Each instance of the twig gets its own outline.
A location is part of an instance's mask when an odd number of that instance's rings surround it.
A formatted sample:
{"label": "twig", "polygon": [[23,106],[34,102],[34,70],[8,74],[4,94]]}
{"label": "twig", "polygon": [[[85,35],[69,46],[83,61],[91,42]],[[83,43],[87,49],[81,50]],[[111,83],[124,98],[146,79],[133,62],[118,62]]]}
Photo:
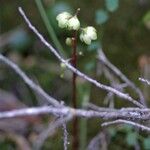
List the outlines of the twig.
{"label": "twig", "polygon": [[58,107],[58,106],[60,107],[61,105],[58,101],[49,95],[38,85],[33,82],[20,68],[14,63],[8,59],[4,56],[0,54],[0,61],[4,63],[5,64],[6,64],[14,70],[24,81],[27,85],[37,93],[41,95],[51,104]]}
{"label": "twig", "polygon": [[139,78],[139,80],[149,85],[150,85],[150,81],[146,79],[142,78]]}
{"label": "twig", "polygon": [[121,98],[129,101],[135,105],[139,107],[143,108],[144,106],[135,100],[130,96],[127,94],[121,92],[109,86],[104,85],[86,75],[75,68],[65,60],[61,57],[57,51],[57,50],[54,49],[51,44],[47,42],[44,38],[38,31],[30,22],[28,18],[26,16],[24,12],[21,7],[19,7],[19,11],[22,16],[30,29],[34,32],[44,45],[48,47],[51,52],[63,63],[72,71],[78,75],[79,76],[83,78],[98,87],[109,92],[111,92],[115,94],[119,97]]}
{"label": "twig", "polygon": [[32,115],[32,116],[36,115],[45,114],[51,114],[56,116],[61,115],[66,116],[69,114],[73,116],[88,118],[114,119],[120,118],[121,119],[130,119],[128,118],[135,120],[145,121],[150,119],[150,109],[132,108],[125,108],[117,110],[115,109],[109,110],[109,108],[104,109],[103,107],[101,111],[88,110],[80,109],[75,109],[68,107],[63,106],[61,109],[50,106],[43,106],[39,107],[36,107],[26,108],[14,110],[2,112],[0,112],[0,119],[12,118],[17,117],[28,116]]}
{"label": "twig", "polygon": [[141,103],[144,105],[146,105],[145,99],[141,91],[137,86],[136,88],[136,85],[125,76],[120,70],[109,61],[102,50],[103,49],[99,49],[98,54],[98,59],[114,73],[123,81],[134,90],[135,90],[135,92],[139,95]]}
{"label": "twig", "polygon": [[45,140],[49,137],[53,135],[56,130],[56,128],[60,127],[61,125],[62,127],[62,123],[63,125],[65,120],[67,122],[72,119],[72,115],[68,114],[67,116],[62,118],[62,117],[58,119],[54,122],[50,123],[49,127],[41,133],[40,134],[37,139],[35,143],[34,144],[35,149],[39,150],[42,146]]}
{"label": "twig", "polygon": [[93,138],[92,139],[89,143],[87,147],[87,150],[97,150],[102,149],[103,150],[107,150],[107,144],[105,132],[104,133],[103,131],[99,133]]}
{"label": "twig", "polygon": [[67,150],[68,140],[68,134],[66,124],[65,120],[64,122],[63,125],[63,136],[64,146],[64,150]]}
{"label": "twig", "polygon": [[107,122],[101,124],[101,126],[104,126],[102,127],[107,126],[114,124],[118,124],[122,123],[131,125],[141,129],[142,130],[144,130],[150,132],[150,128],[146,126],[142,125],[141,124],[130,121],[126,120],[118,119],[118,120]]}

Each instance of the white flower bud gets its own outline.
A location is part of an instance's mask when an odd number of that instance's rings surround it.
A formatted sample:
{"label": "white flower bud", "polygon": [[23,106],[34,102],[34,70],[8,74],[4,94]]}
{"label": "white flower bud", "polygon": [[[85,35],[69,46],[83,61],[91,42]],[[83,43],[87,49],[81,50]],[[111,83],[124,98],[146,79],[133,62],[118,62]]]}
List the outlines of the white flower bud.
{"label": "white flower bud", "polygon": [[76,15],[75,16],[69,19],[68,22],[67,26],[69,30],[78,30],[80,27],[80,23]]}
{"label": "white flower bud", "polygon": [[92,44],[91,43],[91,38],[89,37],[85,34],[82,34],[81,32],[80,36],[80,40],[88,45]]}
{"label": "white flower bud", "polygon": [[97,35],[96,30],[94,27],[90,26],[86,28],[86,33],[92,40],[96,40],[97,39]]}
{"label": "white flower bud", "polygon": [[92,40],[96,40],[97,39],[97,35],[96,30],[94,27],[90,26],[89,27],[83,28],[81,33],[80,36],[80,40],[84,42],[89,45],[90,45]]}
{"label": "white flower bud", "polygon": [[70,38],[66,38],[66,42],[65,40],[66,45],[71,46],[72,44],[72,39]]}
{"label": "white flower bud", "polygon": [[72,17],[70,13],[66,12],[62,12],[64,13],[59,13],[61,14],[57,15],[56,19],[58,22],[58,24],[60,28],[64,28],[67,27],[68,22],[69,18],[71,18]]}

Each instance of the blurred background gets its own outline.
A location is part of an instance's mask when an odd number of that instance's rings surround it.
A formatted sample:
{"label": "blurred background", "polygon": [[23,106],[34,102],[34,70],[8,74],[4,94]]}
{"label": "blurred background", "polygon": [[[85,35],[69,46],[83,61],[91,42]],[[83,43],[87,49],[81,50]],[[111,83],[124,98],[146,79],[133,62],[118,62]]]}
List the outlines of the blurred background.
{"label": "blurred background", "polygon": [[[18,11],[18,7],[21,6],[31,21],[43,35],[59,52],[63,56],[67,59],[70,59],[72,53],[71,48],[65,45],[65,39],[72,34],[57,27],[56,16],[63,11],[67,11],[73,14],[77,8],[80,8],[79,18],[83,27],[89,25],[93,26],[97,29],[98,39],[88,46],[78,41],[78,69],[105,84],[111,85],[104,73],[102,67],[99,63],[98,59],[98,52],[101,48],[109,60],[116,66],[132,81],[141,89],[144,94],[147,104],[150,104],[150,88],[142,84],[138,81],[138,77],[150,78],[150,0],[73,0],[25,0],[21,1],[15,0],[0,0],[0,52],[17,64],[38,84],[47,92],[52,96],[59,100],[63,100],[67,105],[71,106],[71,81],[72,73],[68,70],[61,68],[59,62],[29,29]],[[88,120],[84,119],[79,119],[80,149],[87,149],[91,139],[99,133],[101,141],[105,141],[99,147],[104,150],[107,149],[134,149],[138,150],[143,149],[150,149],[150,136],[146,133],[136,130],[130,126],[109,127],[108,129],[100,129],[100,120],[92,119]],[[0,121],[0,150],[7,150],[20,149],[25,150],[32,149],[30,145],[34,144],[37,138],[48,126],[49,122],[56,118],[45,116],[40,116],[34,117],[29,117]],[[2,111],[25,107],[46,105],[45,101],[31,90],[11,69],[0,63],[0,111]],[[95,87],[79,78],[77,88],[78,92],[78,107],[83,107],[87,101],[103,107],[111,107],[120,108],[126,106],[132,106],[119,100],[119,98],[113,97],[116,100],[110,104],[105,92]],[[48,138],[43,144],[42,149],[62,149],[63,144],[62,131],[60,128],[53,136]],[[69,137],[69,141],[68,145],[71,150],[71,132],[72,124],[68,123]],[[137,98],[136,94],[132,92],[130,88],[125,89],[134,97]]]}

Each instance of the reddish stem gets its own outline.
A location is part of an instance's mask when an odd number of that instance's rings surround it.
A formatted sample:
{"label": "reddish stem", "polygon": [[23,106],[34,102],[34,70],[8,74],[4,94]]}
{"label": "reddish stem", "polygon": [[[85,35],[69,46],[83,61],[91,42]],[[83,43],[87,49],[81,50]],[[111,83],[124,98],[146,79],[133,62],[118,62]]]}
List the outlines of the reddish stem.
{"label": "reddish stem", "polygon": [[[78,148],[79,143],[78,138],[78,121],[76,116],[73,120],[73,143],[72,148],[73,150],[77,150]],[[77,46],[77,31],[74,31],[74,34],[72,40],[72,46],[73,50],[72,57],[72,64],[76,69],[77,65],[77,50],[76,52]],[[73,108],[77,108],[77,103],[76,98],[77,98],[76,83],[76,77],[77,77],[76,73],[73,73],[72,82],[72,98]]]}

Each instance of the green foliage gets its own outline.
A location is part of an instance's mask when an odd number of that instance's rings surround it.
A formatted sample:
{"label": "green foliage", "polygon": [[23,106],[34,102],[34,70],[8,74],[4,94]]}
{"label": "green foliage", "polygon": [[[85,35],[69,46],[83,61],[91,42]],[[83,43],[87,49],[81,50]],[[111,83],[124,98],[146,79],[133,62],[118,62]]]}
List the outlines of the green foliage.
{"label": "green foliage", "polygon": [[149,150],[150,148],[150,136],[149,138],[145,138],[143,142],[143,145],[145,150]]}
{"label": "green foliage", "polygon": [[129,146],[133,146],[136,145],[138,138],[138,134],[135,132],[129,132],[126,137],[126,141]]}
{"label": "green foliage", "polygon": [[0,149],[3,150],[16,150],[16,148],[17,148],[15,143],[11,140],[8,138],[4,138],[4,140],[0,139]]}

